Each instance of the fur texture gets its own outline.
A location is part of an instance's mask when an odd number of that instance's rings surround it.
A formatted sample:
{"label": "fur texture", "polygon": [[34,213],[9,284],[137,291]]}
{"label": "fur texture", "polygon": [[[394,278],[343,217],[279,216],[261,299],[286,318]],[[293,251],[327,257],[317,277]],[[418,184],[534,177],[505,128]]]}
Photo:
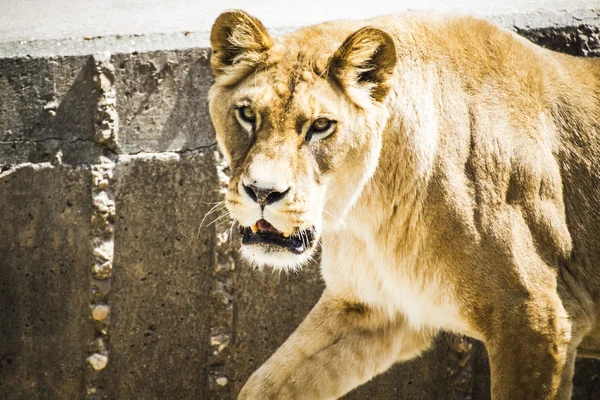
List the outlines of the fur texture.
{"label": "fur texture", "polygon": [[[232,173],[226,207],[241,226],[250,227],[262,218],[282,233],[311,229],[322,242],[322,274],[327,286],[322,298],[292,336],[249,380],[240,394],[240,399],[335,399],[399,361],[420,355],[440,329],[461,333],[484,341],[490,357],[493,399],[569,399],[575,357],[600,355],[600,128],[600,65],[597,60],[577,58],[545,50],[500,27],[474,18],[412,13],[361,21],[337,21],[305,28],[283,37],[271,38],[259,21],[239,10],[222,14],[215,23],[211,37],[215,83],[209,94],[210,110],[221,149],[230,162]],[[314,247],[300,255],[245,245],[242,252],[254,263],[289,269],[307,261]],[[246,184],[289,191],[283,200],[261,207],[243,191]],[[307,140],[306,127],[322,116],[336,122],[328,137]],[[234,111],[248,105],[258,114],[253,128],[245,130]]]}

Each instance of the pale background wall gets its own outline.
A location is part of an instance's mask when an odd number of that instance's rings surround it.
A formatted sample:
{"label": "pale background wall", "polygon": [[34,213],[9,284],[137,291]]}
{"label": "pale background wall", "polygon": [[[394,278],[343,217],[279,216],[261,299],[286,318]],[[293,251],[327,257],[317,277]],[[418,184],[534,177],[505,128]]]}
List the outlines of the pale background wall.
{"label": "pale background wall", "polygon": [[172,0],[0,0],[0,42],[36,39],[57,39],[81,36],[95,36],[160,33],[187,31],[208,31],[215,18],[224,10],[234,8],[243,9],[258,17],[268,28],[284,28],[312,24],[332,19],[352,18],[358,19],[407,10],[434,10],[485,15],[564,10],[592,9],[600,7],[600,2],[596,0],[454,0],[447,1],[431,0],[400,0],[370,1],[316,0],[294,1],[269,0],[247,1],[234,0],[214,1]]}

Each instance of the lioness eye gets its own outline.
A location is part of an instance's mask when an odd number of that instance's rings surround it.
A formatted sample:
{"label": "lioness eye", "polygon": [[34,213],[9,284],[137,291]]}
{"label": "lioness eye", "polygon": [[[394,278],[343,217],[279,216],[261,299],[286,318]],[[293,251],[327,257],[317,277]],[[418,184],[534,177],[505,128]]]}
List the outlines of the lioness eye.
{"label": "lioness eye", "polygon": [[240,110],[240,116],[246,121],[250,123],[254,123],[256,120],[256,114],[255,112],[251,107],[247,106],[243,106]]}
{"label": "lioness eye", "polygon": [[319,140],[327,137],[333,132],[333,128],[336,123],[337,122],[324,117],[320,117],[313,121],[307,133],[306,137],[306,141],[310,141],[314,138]]}
{"label": "lioness eye", "polygon": [[318,118],[318,119],[314,121],[311,127],[311,128],[314,133],[318,133],[326,131],[331,125],[332,121],[326,118]]}
{"label": "lioness eye", "polygon": [[240,106],[235,106],[235,115],[238,122],[248,133],[252,133],[256,129],[257,119],[257,115],[253,108],[246,105]]}

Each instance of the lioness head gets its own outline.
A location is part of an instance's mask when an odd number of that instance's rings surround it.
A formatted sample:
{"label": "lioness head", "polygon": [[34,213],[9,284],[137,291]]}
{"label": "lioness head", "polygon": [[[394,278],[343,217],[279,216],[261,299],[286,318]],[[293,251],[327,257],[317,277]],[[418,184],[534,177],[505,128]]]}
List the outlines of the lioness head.
{"label": "lioness head", "polygon": [[241,11],[231,11],[220,15],[213,26],[211,34],[212,56],[211,61],[215,82],[209,93],[210,112],[216,131],[218,144],[230,165],[231,175],[226,205],[231,215],[241,226],[243,255],[256,265],[269,265],[279,268],[299,266],[309,260],[324,229],[338,229],[349,209],[356,201],[364,185],[374,172],[381,145],[381,133],[388,118],[383,103],[389,90],[388,81],[393,72],[396,61],[395,45],[389,34],[375,28],[339,23],[339,28],[323,36],[318,27],[306,28],[284,37],[271,38],[260,21]]}

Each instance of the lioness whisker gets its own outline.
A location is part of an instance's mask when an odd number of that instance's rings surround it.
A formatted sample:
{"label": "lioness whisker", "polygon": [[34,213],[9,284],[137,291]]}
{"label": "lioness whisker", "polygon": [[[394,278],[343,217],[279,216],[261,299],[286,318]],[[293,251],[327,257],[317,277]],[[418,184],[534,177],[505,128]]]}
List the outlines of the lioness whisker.
{"label": "lioness whisker", "polygon": [[[224,200],[215,204],[204,216],[199,225],[197,232],[196,239],[199,237],[201,229],[204,223],[204,222],[210,214],[221,211],[224,208],[226,208]],[[228,210],[227,213],[229,213]]]}
{"label": "lioness whisker", "polygon": [[231,217],[230,216],[229,212],[226,212],[215,219],[210,223],[206,225],[207,228],[218,221],[221,221],[225,218]]}
{"label": "lioness whisker", "polygon": [[210,205],[216,205],[220,204],[224,202],[222,199],[221,201],[215,202],[208,202],[200,201],[201,204]]}
{"label": "lioness whisker", "polygon": [[325,209],[322,211],[329,216],[334,219],[341,224],[344,222],[337,217],[332,214]]}
{"label": "lioness whisker", "polygon": [[233,230],[235,226],[236,223],[237,225],[237,220],[233,219],[231,221],[231,225],[229,231],[229,237],[230,245],[234,244],[233,243]]}
{"label": "lioness whisker", "polygon": [[302,239],[304,246],[308,248],[309,246],[309,240],[307,234],[308,233],[304,230],[300,232],[302,232]]}
{"label": "lioness whisker", "polygon": [[223,200],[216,203],[215,204],[205,215],[200,224],[201,226],[205,220],[207,217],[207,216],[216,211],[219,207],[220,206],[224,206],[225,201]]}

